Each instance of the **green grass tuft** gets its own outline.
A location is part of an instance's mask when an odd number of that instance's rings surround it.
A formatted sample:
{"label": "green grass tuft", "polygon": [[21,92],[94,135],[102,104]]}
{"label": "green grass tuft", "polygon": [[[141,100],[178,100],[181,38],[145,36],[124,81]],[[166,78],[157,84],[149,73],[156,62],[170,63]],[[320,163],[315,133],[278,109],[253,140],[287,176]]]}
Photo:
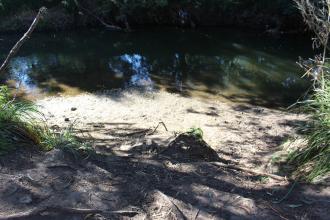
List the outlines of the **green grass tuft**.
{"label": "green grass tuft", "polygon": [[200,128],[190,128],[187,133],[189,135],[191,135],[197,138],[198,139],[203,139],[203,130]]}
{"label": "green grass tuft", "polygon": [[44,121],[42,119],[42,115],[38,110],[37,106],[32,102],[15,98],[10,95],[10,92],[6,86],[0,86],[0,154],[5,154],[20,147],[37,147],[41,150],[48,151],[57,148],[69,151],[75,154],[82,153],[89,155],[93,152],[93,148],[87,144],[80,141],[74,134],[72,125],[68,128],[57,132],[48,128]]}
{"label": "green grass tuft", "polygon": [[74,130],[73,125],[69,126],[69,127],[58,132],[53,132],[55,131],[48,130],[44,133],[44,137],[42,139],[42,145],[50,147],[50,149],[55,148],[57,148],[65,151],[70,153],[77,159],[82,155],[87,157],[91,156],[95,154],[95,150],[94,149],[91,145],[90,143],[84,142],[82,141],[74,135]]}

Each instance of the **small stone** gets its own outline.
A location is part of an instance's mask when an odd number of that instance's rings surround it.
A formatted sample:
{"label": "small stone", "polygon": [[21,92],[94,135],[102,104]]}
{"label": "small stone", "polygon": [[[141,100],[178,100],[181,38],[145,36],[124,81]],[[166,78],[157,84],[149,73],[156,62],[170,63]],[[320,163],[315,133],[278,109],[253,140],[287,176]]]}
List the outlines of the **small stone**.
{"label": "small stone", "polygon": [[65,122],[69,122],[71,120],[69,118],[65,118]]}
{"label": "small stone", "polygon": [[72,111],[76,111],[78,109],[76,107],[72,107],[71,110]]}

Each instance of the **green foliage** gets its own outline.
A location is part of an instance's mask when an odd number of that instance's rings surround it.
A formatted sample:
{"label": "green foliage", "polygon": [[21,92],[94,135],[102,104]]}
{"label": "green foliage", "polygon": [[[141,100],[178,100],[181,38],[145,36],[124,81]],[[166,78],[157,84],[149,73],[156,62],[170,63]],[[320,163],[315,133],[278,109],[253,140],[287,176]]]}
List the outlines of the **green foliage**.
{"label": "green foliage", "polygon": [[54,148],[58,148],[70,151],[70,152],[81,153],[88,155],[90,155],[93,151],[92,147],[78,140],[73,134],[73,128],[72,126],[67,129],[57,132],[49,129],[41,119],[41,114],[38,110],[36,105],[30,101],[20,100],[11,96],[7,87],[1,85],[0,90],[0,154],[4,154],[21,147],[38,147],[39,149],[48,151]]}
{"label": "green foliage", "polygon": [[46,0],[48,1],[40,0],[27,0],[29,1],[23,0],[0,0],[0,15],[5,15],[9,14],[16,13],[22,10],[36,10],[43,6],[49,7],[49,8],[57,6],[63,3],[62,2],[61,0]]}
{"label": "green foliage", "polygon": [[289,155],[289,161],[301,167],[308,165],[312,167],[308,173],[307,180],[311,181],[317,177],[325,174],[330,172],[330,80],[326,78],[324,89],[316,89],[314,94],[311,99],[305,102],[307,109],[312,115],[311,120],[307,127],[308,131],[307,133],[308,145],[306,148],[299,150]]}
{"label": "green foliage", "polygon": [[189,135],[191,135],[197,138],[198,139],[203,139],[203,130],[200,128],[190,128],[188,132],[186,133]]}
{"label": "green foliage", "polygon": [[7,87],[1,86],[0,89],[0,153],[7,152],[12,149],[16,147],[17,143],[19,143],[22,145],[37,144],[39,140],[38,137],[38,128],[36,132],[32,132],[37,128],[34,119],[34,114],[38,114],[36,106],[32,103],[27,101],[18,101],[11,96]]}
{"label": "green foliage", "polygon": [[161,9],[164,9],[168,11],[174,9],[187,9],[191,10],[196,9],[202,9],[221,12],[232,11],[239,13],[243,10],[248,10],[253,12],[262,10],[266,13],[291,13],[296,10],[294,9],[292,1],[284,0],[276,0],[272,1],[266,0],[180,0],[182,1],[174,0],[98,0],[28,0],[30,1],[22,0],[0,0],[0,15],[14,14],[22,10],[35,10],[43,6],[50,8],[57,7],[64,7],[72,13],[78,13],[77,2],[91,9],[99,15],[106,15],[109,13],[117,12],[117,16],[124,15],[135,15],[143,10],[147,15],[152,16]]}

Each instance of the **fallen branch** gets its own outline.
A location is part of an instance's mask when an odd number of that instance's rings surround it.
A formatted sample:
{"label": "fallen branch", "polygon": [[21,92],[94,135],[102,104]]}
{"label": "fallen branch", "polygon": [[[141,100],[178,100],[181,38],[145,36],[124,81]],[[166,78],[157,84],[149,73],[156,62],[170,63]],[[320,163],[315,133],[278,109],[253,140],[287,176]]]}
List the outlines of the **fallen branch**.
{"label": "fallen branch", "polygon": [[48,212],[62,212],[74,214],[97,214],[102,212],[101,210],[91,209],[76,209],[72,208],[54,207],[39,207],[35,208],[25,212],[16,213],[14,214],[1,217],[0,216],[0,220],[7,220],[24,219],[28,217],[30,217],[38,215],[47,211]]}
{"label": "fallen branch", "polygon": [[80,215],[97,214],[136,214],[134,213],[138,214],[141,213],[137,211],[125,210],[111,211],[107,211],[96,209],[87,209],[73,208],[54,206],[55,207],[45,206],[41,206],[43,207],[38,207],[25,212],[16,213],[11,215],[4,216],[0,216],[0,220],[11,220],[24,219],[41,214],[45,212],[58,213],[76,214]]}
{"label": "fallen branch", "polygon": [[[112,30],[116,30],[123,31],[123,28],[122,28],[118,26],[106,23],[104,20],[97,16],[89,10],[81,5],[78,1],[79,0],[76,0],[74,1],[77,7],[84,11],[88,14],[93,17],[97,20],[103,25],[107,28]],[[128,24],[125,24],[127,27],[128,28],[130,27],[126,25]],[[125,29],[127,30],[125,31],[129,31],[129,29]]]}
{"label": "fallen branch", "polygon": [[21,47],[27,40],[29,38],[39,22],[42,18],[45,13],[46,13],[47,9],[46,7],[41,7],[37,15],[26,33],[23,36],[14,46],[11,50],[3,63],[0,68],[0,73],[1,73],[5,70],[8,65],[10,60],[14,57]]}
{"label": "fallen branch", "polygon": [[279,176],[274,174],[270,174],[262,172],[254,171],[250,169],[234,165],[230,165],[217,162],[210,163],[216,166],[225,168],[230,169],[246,172],[247,172],[254,175],[262,176],[266,176],[273,179],[280,181],[288,181],[286,177]]}
{"label": "fallen branch", "polygon": [[74,171],[78,170],[77,169],[69,165],[65,164],[57,164],[53,165],[47,166],[48,169],[54,169],[59,168],[66,169],[70,169]]}

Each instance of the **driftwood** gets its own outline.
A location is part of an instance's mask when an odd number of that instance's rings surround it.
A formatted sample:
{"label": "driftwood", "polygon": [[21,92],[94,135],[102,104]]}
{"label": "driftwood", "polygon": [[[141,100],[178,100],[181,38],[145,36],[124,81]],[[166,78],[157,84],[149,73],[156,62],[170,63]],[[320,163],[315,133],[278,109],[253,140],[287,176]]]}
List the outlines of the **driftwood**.
{"label": "driftwood", "polygon": [[22,46],[29,38],[33,32],[39,22],[42,18],[45,13],[46,13],[47,9],[46,7],[41,7],[37,15],[26,33],[23,36],[14,46],[11,50],[3,63],[0,68],[0,73],[1,73],[6,69],[8,65],[10,60],[14,57]]}

